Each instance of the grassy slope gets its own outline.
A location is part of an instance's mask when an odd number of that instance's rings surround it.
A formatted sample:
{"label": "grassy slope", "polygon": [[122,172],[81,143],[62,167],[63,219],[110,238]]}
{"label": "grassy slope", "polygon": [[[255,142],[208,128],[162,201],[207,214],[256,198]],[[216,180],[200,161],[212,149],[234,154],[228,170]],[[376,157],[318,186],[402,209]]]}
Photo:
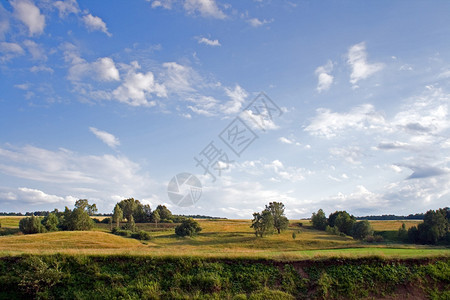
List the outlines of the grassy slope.
{"label": "grassy slope", "polygon": [[[183,255],[207,257],[251,257],[274,258],[283,260],[316,258],[341,256],[348,257],[356,257],[378,255],[389,257],[419,257],[437,255],[450,256],[450,249],[396,244],[390,245],[383,244],[374,246],[361,243],[350,238],[330,235],[322,231],[313,230],[309,226],[299,227],[297,221],[293,221],[288,229],[280,234],[276,234],[262,238],[256,238],[251,228],[249,220],[199,220],[203,230],[197,238],[180,238],[175,236],[173,228],[165,228],[160,231],[155,231],[154,224],[138,224],[141,229],[152,230],[152,240],[144,244],[136,240],[117,236],[101,231],[110,226],[101,223],[96,231],[86,232],[59,232],[31,235],[16,235],[0,237],[0,254],[41,253],[52,253],[59,252],[75,254],[129,254],[162,256],[173,255]],[[394,220],[376,224],[377,229],[387,230],[400,227]],[[294,231],[297,235],[296,239],[291,238]],[[308,225],[308,221],[302,221],[303,225]]]}

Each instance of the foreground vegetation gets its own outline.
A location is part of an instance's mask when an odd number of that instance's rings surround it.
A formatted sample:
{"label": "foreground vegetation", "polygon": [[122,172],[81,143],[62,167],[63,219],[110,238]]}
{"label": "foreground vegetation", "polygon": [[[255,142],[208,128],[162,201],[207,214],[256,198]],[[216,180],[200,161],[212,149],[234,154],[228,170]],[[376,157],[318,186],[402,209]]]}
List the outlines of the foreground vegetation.
{"label": "foreground vegetation", "polygon": [[415,260],[387,260],[378,258],[352,259],[334,259],[294,262],[278,262],[270,260],[230,259],[213,259],[189,257],[167,258],[157,258],[145,256],[72,256],[71,255],[27,256],[5,257],[0,259],[0,298],[5,299],[39,298],[44,299],[285,299],[299,299],[384,297],[390,295],[400,298],[411,296],[418,298],[429,297],[445,299],[450,296],[450,258]]}

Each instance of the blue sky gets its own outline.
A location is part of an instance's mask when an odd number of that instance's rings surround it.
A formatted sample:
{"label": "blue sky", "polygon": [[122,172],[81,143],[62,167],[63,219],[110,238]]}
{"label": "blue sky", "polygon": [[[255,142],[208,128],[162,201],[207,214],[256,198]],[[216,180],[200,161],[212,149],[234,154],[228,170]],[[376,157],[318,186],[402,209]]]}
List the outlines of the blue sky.
{"label": "blue sky", "polygon": [[[100,212],[109,212],[118,200],[133,197],[151,205],[165,204],[176,214],[202,214],[246,219],[272,201],[281,201],[287,206],[287,216],[293,218],[308,217],[320,207],[329,213],[342,208],[356,215],[381,214],[409,214],[447,206],[450,202],[450,143],[449,139],[450,63],[450,3],[446,1],[250,1],[195,0],[105,1],[1,0],[0,8],[0,211],[35,211],[72,206],[76,199],[86,198],[98,205]],[[179,207],[169,200],[166,187],[172,177],[183,172],[193,173],[202,183],[202,197],[192,207]],[[239,116],[256,138],[238,157],[218,136]],[[266,110],[264,127],[257,127],[254,111],[247,107],[263,91],[281,110],[270,118]],[[232,163],[220,161],[208,170],[217,176],[215,182],[194,159],[202,156],[210,142]]]}

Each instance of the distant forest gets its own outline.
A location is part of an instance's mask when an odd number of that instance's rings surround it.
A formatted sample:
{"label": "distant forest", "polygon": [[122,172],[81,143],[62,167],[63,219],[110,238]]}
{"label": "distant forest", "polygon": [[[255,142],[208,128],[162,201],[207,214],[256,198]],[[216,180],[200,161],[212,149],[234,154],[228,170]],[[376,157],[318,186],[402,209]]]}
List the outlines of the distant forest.
{"label": "distant forest", "polygon": [[[45,216],[49,215],[50,211],[37,211],[33,212],[26,212],[25,214],[12,212],[0,212],[0,216],[33,216],[31,215],[38,216]],[[203,215],[177,215],[177,216],[189,218],[200,219],[226,219],[228,218],[222,217],[215,217]],[[112,213],[107,213],[101,214],[103,213],[96,213],[95,216],[103,216],[108,217],[112,216]]]}
{"label": "distant forest", "polygon": [[423,220],[425,214],[423,213],[417,213],[415,214],[411,214],[407,216],[389,215],[372,215],[368,216],[356,217],[357,220]]}

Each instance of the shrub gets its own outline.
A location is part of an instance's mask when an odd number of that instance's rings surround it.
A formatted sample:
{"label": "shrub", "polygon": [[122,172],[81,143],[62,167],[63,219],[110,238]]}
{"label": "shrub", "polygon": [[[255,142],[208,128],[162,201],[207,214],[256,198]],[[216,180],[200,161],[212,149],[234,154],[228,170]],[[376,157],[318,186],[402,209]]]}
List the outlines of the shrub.
{"label": "shrub", "polygon": [[41,223],[41,219],[32,215],[31,217],[27,217],[20,220],[19,223],[19,230],[25,234],[29,234],[40,233],[45,232],[45,228]]}
{"label": "shrub", "polygon": [[131,234],[131,237],[139,240],[150,240],[151,237],[149,233],[145,231],[141,230],[142,231],[136,232]]}
{"label": "shrub", "polygon": [[375,237],[374,235],[375,242],[383,242],[384,240],[384,238],[380,235],[376,235]]}
{"label": "shrub", "polygon": [[42,221],[42,223],[45,227],[47,231],[58,231],[59,221],[59,220],[56,214],[52,213],[49,213]]}
{"label": "shrub", "polygon": [[199,226],[199,223],[192,219],[187,219],[183,221],[182,222],[182,223],[175,228],[175,233],[179,236],[183,236],[181,237],[188,236],[194,236],[203,229]]}
{"label": "shrub", "polygon": [[105,224],[110,224],[111,222],[111,218],[109,217],[104,218],[101,222],[100,220],[100,223]]}

